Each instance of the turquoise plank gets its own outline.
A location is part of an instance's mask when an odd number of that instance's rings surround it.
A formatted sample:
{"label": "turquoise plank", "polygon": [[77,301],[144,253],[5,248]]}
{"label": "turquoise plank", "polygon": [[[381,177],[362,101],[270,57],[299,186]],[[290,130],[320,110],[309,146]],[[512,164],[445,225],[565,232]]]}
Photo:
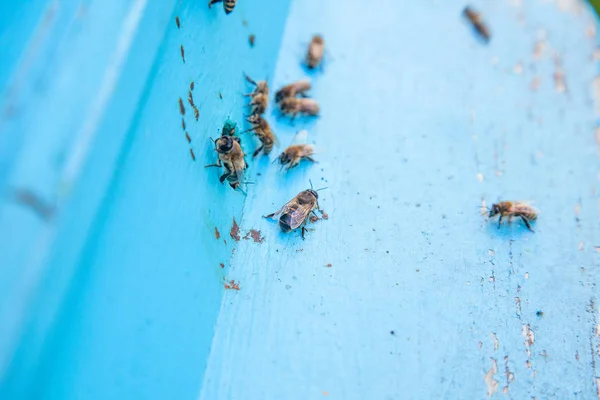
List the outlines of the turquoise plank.
{"label": "turquoise plank", "polygon": [[[597,39],[587,31],[596,27],[595,17],[585,4],[566,2],[474,2],[489,24],[493,35],[489,45],[482,45],[461,15],[464,1],[401,2],[389,0],[376,3],[293,1],[274,78],[274,87],[310,75],[314,82],[311,94],[323,108],[318,121],[274,124],[281,141],[287,146],[298,129],[307,128],[309,141],[316,143],[318,165],[305,165],[286,174],[265,164],[244,207],[241,230],[258,229],[265,235],[265,243],[239,242],[229,275],[239,283],[241,291],[225,293],[200,399],[400,399],[557,398],[596,398],[598,350],[597,319],[598,162],[591,83],[598,69],[593,57]],[[309,186],[309,178],[316,187],[327,186],[319,198],[330,219],[316,222],[304,241],[296,234],[281,234],[276,224],[260,219]],[[542,212],[533,234],[517,223],[497,229],[478,214],[483,198],[488,206],[500,199],[531,199]],[[299,66],[305,43],[315,31],[324,34],[329,52],[324,71],[309,75]],[[563,93],[555,81],[559,57],[568,89]],[[531,84],[540,79],[537,91]]]}

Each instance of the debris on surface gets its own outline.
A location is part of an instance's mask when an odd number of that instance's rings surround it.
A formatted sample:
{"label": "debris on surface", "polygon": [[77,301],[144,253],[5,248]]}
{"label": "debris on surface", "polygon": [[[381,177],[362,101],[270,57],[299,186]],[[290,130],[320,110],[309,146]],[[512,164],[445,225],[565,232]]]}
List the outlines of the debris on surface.
{"label": "debris on surface", "polygon": [[240,233],[239,235],[240,229],[234,217],[232,226],[230,232],[230,237],[236,241],[239,241],[240,239]]}
{"label": "debris on surface", "polygon": [[259,230],[251,229],[251,230],[247,232],[243,239],[247,240],[251,237],[255,243],[263,243],[265,238],[261,236],[261,231]]}
{"label": "debris on surface", "polygon": [[184,64],[185,62],[185,53],[183,45],[180,46],[181,55],[183,62]]}
{"label": "debris on surface", "polygon": [[220,263],[220,267],[223,268],[225,267],[224,263]]}
{"label": "debris on surface", "polygon": [[329,217],[327,213],[325,211],[321,210],[319,210],[321,214],[323,219],[328,220],[328,216]]}
{"label": "debris on surface", "polygon": [[180,96],[179,100],[179,104],[180,110],[181,115],[184,116],[185,114],[185,107],[182,99]]}
{"label": "debris on surface", "polygon": [[43,219],[47,220],[51,218],[55,210],[53,206],[42,200],[40,196],[33,192],[29,190],[24,189],[20,189],[15,192],[15,197],[17,202],[21,204],[30,208]]}
{"label": "debris on surface", "polygon": [[176,20],[175,18],[176,24],[178,29],[180,29],[180,20],[178,16],[176,16]]}
{"label": "debris on surface", "polygon": [[240,289],[240,285],[233,280],[230,280],[229,283],[224,283],[224,288],[228,290],[234,290],[239,291]]}
{"label": "debris on surface", "polygon": [[193,151],[194,150],[190,148],[190,154],[193,161],[195,161],[195,155]]}
{"label": "debris on surface", "polygon": [[333,266],[331,265],[333,264],[330,263],[326,264],[327,269],[328,268],[331,268]]}
{"label": "debris on surface", "polygon": [[249,35],[249,43],[251,47],[254,47],[255,41],[255,36],[256,35],[253,34]]}
{"label": "debris on surface", "polygon": [[215,237],[217,240],[220,239],[221,236],[219,231],[217,227],[215,227]]}

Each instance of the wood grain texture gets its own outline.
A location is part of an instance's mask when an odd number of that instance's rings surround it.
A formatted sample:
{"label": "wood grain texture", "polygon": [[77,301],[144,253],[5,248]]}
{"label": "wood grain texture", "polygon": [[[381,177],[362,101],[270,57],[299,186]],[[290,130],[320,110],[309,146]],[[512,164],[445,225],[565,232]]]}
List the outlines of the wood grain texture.
{"label": "wood grain texture", "polygon": [[[275,75],[275,88],[308,75],[298,64],[311,34],[323,33],[329,53],[323,72],[314,73],[311,95],[321,103],[321,118],[311,122],[279,120],[273,127],[285,147],[297,130],[306,128],[319,151],[317,165],[304,165],[286,175],[264,163],[245,205],[241,229],[260,229],[266,236],[264,244],[242,241],[237,248],[229,275],[242,289],[225,293],[200,399],[335,399],[515,398],[593,399],[597,396],[598,329],[597,322],[598,210],[598,147],[594,135],[595,117],[591,86],[597,67],[594,57],[596,20],[590,8],[581,2],[513,1],[473,3],[489,24],[493,36],[488,47],[479,42],[461,14],[465,4],[459,1],[403,2],[389,0],[367,5],[361,1],[333,2],[306,0],[293,2]],[[314,223],[303,242],[298,233],[282,234],[275,223],[260,219],[308,186],[310,178],[316,187],[329,186],[319,195],[330,220]],[[542,212],[531,234],[518,222],[498,228],[478,214],[483,198],[488,206],[499,199],[531,199]]]}

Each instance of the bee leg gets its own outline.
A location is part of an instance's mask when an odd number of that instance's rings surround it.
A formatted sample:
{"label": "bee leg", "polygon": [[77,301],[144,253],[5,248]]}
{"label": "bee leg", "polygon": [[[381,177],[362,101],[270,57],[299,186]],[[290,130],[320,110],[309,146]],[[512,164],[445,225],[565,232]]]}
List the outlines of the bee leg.
{"label": "bee leg", "polygon": [[306,229],[304,225],[301,228],[301,236],[304,241],[305,239],[305,235]]}
{"label": "bee leg", "polygon": [[205,168],[212,167],[219,167],[223,166],[221,165],[221,161],[222,160],[218,159],[218,162],[214,164],[205,165]]}
{"label": "bee leg", "polygon": [[210,9],[212,5],[216,3],[223,1],[221,0],[210,0],[208,5],[209,7]]}
{"label": "bee leg", "polygon": [[501,213],[499,218],[498,225],[498,229],[500,229],[503,216]]}
{"label": "bee leg", "polygon": [[310,156],[305,156],[305,158],[314,163],[318,163],[317,161]]}
{"label": "bee leg", "polygon": [[521,216],[521,218],[527,227],[531,232],[535,232],[532,228],[530,223],[528,219],[524,216]]}
{"label": "bee leg", "polygon": [[225,180],[228,177],[233,173],[229,171],[228,171],[219,178],[220,183],[223,184]]}
{"label": "bee leg", "polygon": [[257,149],[255,150],[253,154],[253,158],[257,156],[264,147],[264,145],[262,145]]}
{"label": "bee leg", "polygon": [[286,167],[286,171],[288,171],[293,168],[299,165],[299,163],[297,162],[291,162],[289,166],[288,167],[287,169]]}

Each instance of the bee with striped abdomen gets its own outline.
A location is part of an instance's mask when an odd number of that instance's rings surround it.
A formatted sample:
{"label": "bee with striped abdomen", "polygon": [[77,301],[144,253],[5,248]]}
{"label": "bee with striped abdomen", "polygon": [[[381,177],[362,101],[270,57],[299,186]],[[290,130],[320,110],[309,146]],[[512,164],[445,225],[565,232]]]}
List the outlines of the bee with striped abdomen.
{"label": "bee with striped abdomen", "polygon": [[223,6],[226,14],[230,14],[233,10],[236,4],[236,0],[210,0],[209,3],[209,7],[210,9],[212,5],[216,3],[223,2]]}
{"label": "bee with striped abdomen", "polygon": [[469,20],[479,35],[483,38],[486,43],[490,40],[491,37],[490,32],[487,26],[484,22],[482,18],[481,14],[472,9],[471,7],[467,6],[463,12],[464,16]]}
{"label": "bee with striped abdomen", "polygon": [[295,95],[300,95],[306,98],[305,92],[311,89],[311,82],[308,80],[300,80],[293,83],[287,85],[278,90],[275,94],[275,99],[276,103],[278,103],[285,98],[291,97],[292,98],[297,96]]}
{"label": "bee with striped abdomen", "polygon": [[254,158],[262,151],[264,155],[268,155],[272,151],[274,144],[278,143],[277,138],[271,129],[267,121],[258,114],[254,114],[246,119],[253,125],[253,127],[244,132],[253,131],[258,138],[261,142],[261,146],[254,151],[253,156]]}
{"label": "bee with striped abdomen", "polygon": [[537,219],[538,213],[536,209],[526,202],[520,201],[502,201],[491,206],[488,217],[492,218],[499,214],[498,227],[499,229],[503,218],[506,217],[511,221],[513,217],[521,218],[529,230],[533,232],[531,225],[531,223]]}
{"label": "bee with striped abdomen", "polygon": [[324,53],[324,38],[320,35],[314,35],[309,45],[305,61],[306,64],[309,69],[313,69],[317,67],[321,63]]}
{"label": "bee with striped abdomen", "polygon": [[303,240],[305,238],[306,224],[309,220],[309,216],[312,212],[316,216],[315,210],[320,210],[318,203],[318,195],[317,190],[310,188],[299,193],[279,210],[263,217],[269,219],[279,215],[279,226],[284,233],[288,233],[298,228],[301,228],[301,235]]}
{"label": "bee with striped abdomen", "polygon": [[251,109],[251,115],[260,115],[265,113],[266,109],[268,106],[268,96],[262,93],[260,93],[252,97],[252,99],[249,104],[252,108]]}
{"label": "bee with striped abdomen", "polygon": [[287,97],[281,100],[280,105],[280,109],[283,114],[292,116],[292,120],[299,114],[310,116],[317,116],[320,110],[319,104],[314,99],[306,98]]}
{"label": "bee with striped abdomen", "polygon": [[241,183],[245,183],[242,181],[244,171],[247,167],[244,157],[244,154],[240,144],[239,138],[227,135],[219,137],[215,142],[215,150],[218,155],[218,161],[214,164],[207,165],[204,167],[224,167],[226,171],[219,179],[222,184],[227,179],[228,183],[234,190],[239,188],[244,194],[245,192],[239,187]]}

